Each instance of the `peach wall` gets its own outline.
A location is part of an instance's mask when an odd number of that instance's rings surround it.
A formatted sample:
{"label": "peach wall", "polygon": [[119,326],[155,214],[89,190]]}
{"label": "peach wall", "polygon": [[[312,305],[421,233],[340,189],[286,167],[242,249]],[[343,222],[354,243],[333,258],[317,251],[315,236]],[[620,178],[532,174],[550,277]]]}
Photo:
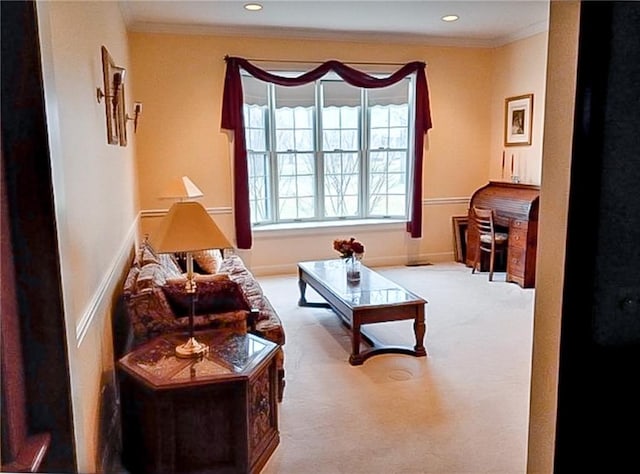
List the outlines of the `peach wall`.
{"label": "peach wall", "polygon": [[535,306],[532,365],[531,396],[527,473],[542,473],[553,472],[558,380],[559,346],[563,291],[568,200],[573,137],[580,3],[576,1],[552,1],[550,10],[549,51],[543,149],[545,157],[542,168],[542,188],[541,193]]}
{"label": "peach wall", "polygon": [[[113,354],[111,334],[112,299],[115,294],[135,236],[137,216],[137,202],[133,136],[128,147],[107,145],[104,103],[98,105],[95,88],[102,85],[101,46],[105,45],[118,65],[129,67],[129,57],[126,29],[117,4],[113,2],[37,2],[47,115],[51,153],[53,186],[60,255],[71,383],[72,403],[78,472],[95,472],[98,453],[99,412],[103,379],[113,378]],[[130,88],[127,84],[126,94],[130,97]]]}
{"label": "peach wall", "polygon": [[[232,200],[230,156],[227,135],[219,130],[222,90],[225,68],[223,58],[226,54],[252,58],[278,58],[317,61],[334,58],[346,61],[368,61],[401,63],[416,60],[426,61],[434,124],[427,141],[424,172],[424,238],[419,240],[408,239],[401,224],[380,228],[353,226],[329,229],[321,233],[325,245],[303,231],[299,234],[256,232],[253,249],[242,254],[256,273],[293,272],[297,261],[302,259],[335,257],[330,245],[333,238],[345,234],[356,234],[367,243],[367,262],[372,265],[396,264],[430,260],[451,260],[453,255],[451,216],[465,214],[468,196],[488,180],[488,158],[490,142],[490,111],[493,50],[478,48],[452,48],[407,44],[371,44],[350,42],[198,36],[140,33],[130,33],[130,43],[135,74],[134,97],[144,102],[144,115],[137,137],[137,156],[142,214],[142,233],[152,232],[154,224],[153,210],[168,208],[168,203],[159,199],[163,185],[173,176],[189,175],[204,192],[203,204],[211,210],[226,213],[217,217],[229,237],[234,238],[231,210]],[[280,251],[284,241],[288,252]]]}
{"label": "peach wall", "polygon": [[[533,182],[539,181],[541,148],[546,48],[546,35],[542,34],[496,49],[324,41],[226,37],[222,36],[130,33],[132,62],[136,77],[134,97],[144,102],[144,115],[137,138],[137,157],[142,214],[141,233],[152,233],[159,210],[168,208],[168,202],[158,199],[163,186],[172,176],[189,175],[204,192],[203,204],[213,212],[230,239],[234,238],[232,208],[230,149],[227,137],[219,128],[222,90],[225,68],[223,58],[226,54],[251,58],[276,58],[317,61],[335,58],[345,61],[405,62],[419,60],[426,61],[434,125],[427,138],[424,172],[423,239],[409,239],[400,225],[322,228],[319,234],[280,232],[255,232],[253,249],[242,254],[256,274],[295,272],[295,262],[303,259],[332,257],[331,239],[344,234],[356,235],[367,244],[366,260],[372,266],[449,260],[453,258],[451,216],[466,214],[468,199],[475,189],[498,177],[491,165],[501,143],[504,95],[519,90],[533,91],[537,96],[533,146],[526,150],[532,163],[530,175]],[[324,246],[315,238],[318,234],[326,242]]]}
{"label": "peach wall", "polygon": [[[510,176],[510,157],[514,156],[514,173],[519,175],[521,182],[540,185],[541,178],[542,155],[547,53],[547,33],[545,32],[496,49],[496,59],[493,73],[494,81],[492,107],[492,119],[490,163],[490,176],[494,179],[502,179],[502,151],[506,156],[504,179],[508,180]],[[504,146],[504,130],[505,98],[533,93],[532,145],[528,146]]]}

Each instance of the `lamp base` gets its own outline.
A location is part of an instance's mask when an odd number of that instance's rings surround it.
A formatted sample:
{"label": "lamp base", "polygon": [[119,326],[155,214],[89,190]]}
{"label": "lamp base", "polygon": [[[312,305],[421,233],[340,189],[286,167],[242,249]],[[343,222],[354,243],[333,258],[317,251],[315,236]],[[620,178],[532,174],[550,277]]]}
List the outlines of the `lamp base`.
{"label": "lamp base", "polygon": [[175,347],[175,353],[177,357],[186,358],[190,358],[199,357],[207,353],[209,349],[208,345],[198,342],[194,337],[190,337],[188,341],[181,345]]}

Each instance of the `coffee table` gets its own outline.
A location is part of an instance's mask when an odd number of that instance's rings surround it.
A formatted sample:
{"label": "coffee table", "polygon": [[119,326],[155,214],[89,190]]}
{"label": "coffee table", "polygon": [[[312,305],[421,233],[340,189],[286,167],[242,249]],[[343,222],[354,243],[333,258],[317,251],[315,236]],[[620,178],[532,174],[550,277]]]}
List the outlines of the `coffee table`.
{"label": "coffee table", "polygon": [[[307,261],[298,263],[300,297],[298,306],[317,307],[329,307],[338,315],[351,332],[352,351],[349,359],[350,365],[360,365],[368,358],[378,354],[391,353],[407,354],[420,357],[427,355],[423,342],[426,329],[425,320],[425,305],[427,301],[405,289],[364,265],[361,268],[361,278],[359,282],[353,283],[347,281],[344,260]],[[403,320],[412,319],[416,343],[413,348],[383,344],[369,333],[363,330],[362,325],[383,322]],[[311,286],[327,302],[307,302],[305,295],[307,285]],[[360,353],[361,338],[372,347]]]}

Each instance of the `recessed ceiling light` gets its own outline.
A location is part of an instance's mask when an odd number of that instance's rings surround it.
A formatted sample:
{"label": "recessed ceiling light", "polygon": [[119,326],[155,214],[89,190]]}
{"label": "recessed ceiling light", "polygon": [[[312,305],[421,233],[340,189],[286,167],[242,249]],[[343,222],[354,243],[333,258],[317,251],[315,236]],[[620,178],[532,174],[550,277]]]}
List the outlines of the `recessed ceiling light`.
{"label": "recessed ceiling light", "polygon": [[245,4],[244,7],[246,10],[253,11],[258,11],[262,9],[264,7],[260,4],[256,3],[247,3],[249,4]]}
{"label": "recessed ceiling light", "polygon": [[446,15],[441,18],[442,21],[449,22],[457,21],[459,18],[459,16],[457,15]]}

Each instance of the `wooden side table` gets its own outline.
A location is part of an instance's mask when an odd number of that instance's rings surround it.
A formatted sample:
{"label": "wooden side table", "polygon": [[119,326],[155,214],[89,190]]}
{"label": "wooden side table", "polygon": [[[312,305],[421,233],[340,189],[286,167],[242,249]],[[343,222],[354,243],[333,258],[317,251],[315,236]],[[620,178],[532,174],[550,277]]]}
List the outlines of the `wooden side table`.
{"label": "wooden side table", "polygon": [[136,349],[117,362],[121,393],[123,438],[123,464],[129,471],[139,473],[259,473],[279,443],[277,389],[276,344],[251,334],[239,334],[224,330],[195,333],[198,340],[209,345],[209,353],[200,359],[183,359],[175,357],[173,349],[184,341],[184,334],[161,336]]}

